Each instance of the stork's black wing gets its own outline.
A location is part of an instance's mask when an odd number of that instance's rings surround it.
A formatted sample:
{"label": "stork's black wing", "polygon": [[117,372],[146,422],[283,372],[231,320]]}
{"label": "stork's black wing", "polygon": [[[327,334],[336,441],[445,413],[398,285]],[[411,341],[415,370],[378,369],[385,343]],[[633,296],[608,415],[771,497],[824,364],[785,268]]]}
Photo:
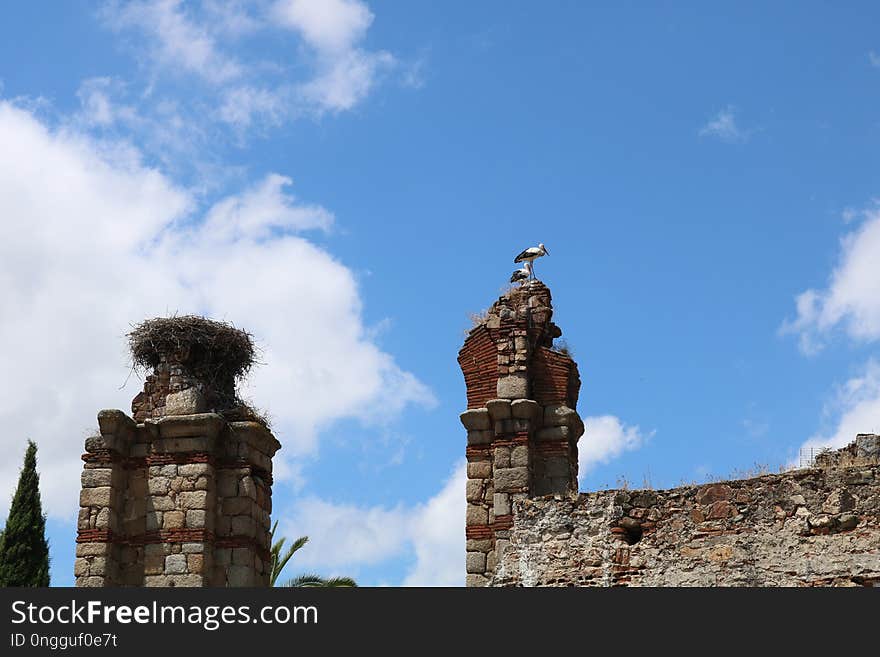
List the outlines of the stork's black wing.
{"label": "stork's black wing", "polygon": [[515,264],[521,262],[532,254],[530,253],[531,247],[522,251],[514,260]]}

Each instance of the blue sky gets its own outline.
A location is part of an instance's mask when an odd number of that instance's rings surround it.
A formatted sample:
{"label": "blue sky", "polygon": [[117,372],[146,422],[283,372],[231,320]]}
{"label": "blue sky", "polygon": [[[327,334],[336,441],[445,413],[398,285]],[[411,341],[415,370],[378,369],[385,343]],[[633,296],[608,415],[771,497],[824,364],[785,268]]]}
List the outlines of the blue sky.
{"label": "blue sky", "polygon": [[[140,382],[129,380],[123,335],[131,323],[162,312],[199,312],[252,330],[266,356],[245,390],[272,415],[282,444],[274,509],[285,533],[313,539],[287,568],[355,576],[363,584],[459,584],[463,579],[463,383],[455,358],[472,313],[487,307],[503,289],[519,249],[543,241],[553,254],[538,262],[537,273],[553,290],[557,318],[582,370],[582,489],[648,482],[658,488],[795,461],[801,445],[843,445],[859,431],[880,431],[880,211],[874,199],[880,194],[880,38],[876,5],[813,3],[638,3],[382,2],[365,0],[6,3],[0,23],[0,301],[8,368],[16,374],[0,383],[0,411],[8,454],[23,453],[27,436],[39,443],[56,585],[71,584],[80,451],[98,408],[127,407]],[[20,462],[16,455],[0,467],[0,482],[11,492]]]}

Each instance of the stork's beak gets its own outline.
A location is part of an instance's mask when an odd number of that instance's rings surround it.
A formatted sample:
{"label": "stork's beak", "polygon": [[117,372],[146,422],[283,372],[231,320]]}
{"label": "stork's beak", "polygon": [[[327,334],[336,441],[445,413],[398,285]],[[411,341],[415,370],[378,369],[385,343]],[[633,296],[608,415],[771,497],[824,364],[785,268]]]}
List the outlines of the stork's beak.
{"label": "stork's beak", "polygon": [[544,248],[545,254],[549,255],[550,254],[549,249],[546,248],[546,245]]}

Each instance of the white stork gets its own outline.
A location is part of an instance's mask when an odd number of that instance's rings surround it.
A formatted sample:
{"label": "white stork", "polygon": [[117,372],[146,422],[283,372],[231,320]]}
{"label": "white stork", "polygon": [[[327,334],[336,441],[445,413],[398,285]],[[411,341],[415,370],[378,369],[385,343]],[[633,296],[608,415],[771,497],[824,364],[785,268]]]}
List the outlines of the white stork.
{"label": "white stork", "polygon": [[531,276],[532,266],[530,262],[525,262],[523,268],[517,270],[512,273],[510,280],[511,283],[517,283],[524,284]]}
{"label": "white stork", "polygon": [[549,252],[543,243],[539,243],[538,247],[530,247],[522,251],[514,260],[515,263],[525,262],[530,265],[530,270],[534,260],[545,255],[549,255]]}

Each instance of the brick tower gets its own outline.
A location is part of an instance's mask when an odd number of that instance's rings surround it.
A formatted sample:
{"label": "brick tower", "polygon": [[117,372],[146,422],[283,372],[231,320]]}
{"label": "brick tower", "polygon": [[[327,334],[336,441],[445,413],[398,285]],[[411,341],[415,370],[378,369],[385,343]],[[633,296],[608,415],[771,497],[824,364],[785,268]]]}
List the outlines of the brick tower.
{"label": "brick tower", "polygon": [[514,503],[524,498],[553,494],[572,494],[577,492],[577,442],[585,429],[576,409],[580,383],[577,365],[568,354],[553,347],[553,340],[561,335],[561,331],[552,321],[551,292],[541,281],[532,281],[500,297],[468,335],[458,357],[467,389],[467,410],[461,414],[461,421],[467,430],[466,547],[467,586],[484,586],[493,573],[500,555],[508,543]]}
{"label": "brick tower", "polygon": [[248,369],[253,353],[249,335],[224,324],[192,316],[146,321],[131,335],[135,361],[153,369],[132,405],[132,418],[120,410],[103,410],[98,415],[99,433],[85,441],[75,566],[76,586],[268,586],[271,566],[269,529],[271,508],[272,457],[281,446],[264,423],[235,398],[234,380]]}

